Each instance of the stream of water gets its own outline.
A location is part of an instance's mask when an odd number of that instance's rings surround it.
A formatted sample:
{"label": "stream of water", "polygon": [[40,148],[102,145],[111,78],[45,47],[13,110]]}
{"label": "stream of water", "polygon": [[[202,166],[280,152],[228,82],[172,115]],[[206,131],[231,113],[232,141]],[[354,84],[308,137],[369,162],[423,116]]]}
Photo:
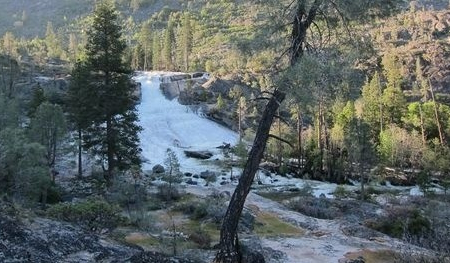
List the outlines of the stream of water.
{"label": "stream of water", "polygon": [[164,161],[166,157],[166,151],[169,147],[175,152],[179,160],[181,171],[195,173],[218,168],[199,160],[185,157],[184,150],[201,151],[207,150],[215,154],[211,159],[221,158],[220,150],[216,148],[224,143],[228,143],[235,144],[238,139],[238,134],[230,130],[198,115],[193,112],[186,106],[179,104],[177,100],[167,100],[160,90],[161,76],[166,73],[146,72],[141,72],[134,79],[142,84],[142,98],[138,110],[141,126],[144,128],[140,135],[142,152],[143,157],[147,160],[143,166],[143,170],[150,170],[154,165],[159,164],[164,165]]}

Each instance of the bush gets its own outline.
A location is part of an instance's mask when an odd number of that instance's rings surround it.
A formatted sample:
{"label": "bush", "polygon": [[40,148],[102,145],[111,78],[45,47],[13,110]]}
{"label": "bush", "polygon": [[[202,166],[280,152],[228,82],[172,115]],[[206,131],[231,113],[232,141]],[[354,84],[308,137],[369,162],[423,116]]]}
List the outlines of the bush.
{"label": "bush", "polygon": [[290,207],[294,210],[308,216],[321,219],[333,219],[342,215],[338,208],[333,206],[330,200],[322,198],[303,198],[303,199],[296,201],[290,203]]}
{"label": "bush", "polygon": [[161,200],[166,201],[175,201],[180,199],[181,197],[181,195],[176,187],[172,186],[171,186],[168,184],[163,184],[158,186],[158,196]]}
{"label": "bush", "polygon": [[200,249],[206,249],[210,248],[211,242],[212,241],[211,237],[207,232],[200,229],[194,232],[195,233],[190,234],[189,239],[195,243],[197,244]]}
{"label": "bush", "polygon": [[302,188],[298,191],[300,196],[307,196],[312,197],[313,195],[313,190],[312,186],[308,183],[305,183]]}
{"label": "bush", "polygon": [[373,229],[381,232],[393,237],[400,238],[407,236],[417,237],[422,235],[430,230],[430,221],[426,218],[416,209],[409,207],[402,207],[398,206],[388,209],[387,210],[388,214],[386,217],[375,220],[371,220],[366,222],[366,226]]}
{"label": "bush", "polygon": [[112,203],[117,203],[124,208],[128,208],[135,207],[139,208],[147,198],[147,194],[145,188],[140,185],[136,185],[126,181],[116,180],[113,181],[112,186],[109,190],[110,194],[107,197],[108,201]]}
{"label": "bush", "polygon": [[220,195],[213,195],[208,196],[207,201],[199,200],[192,200],[184,202],[178,203],[173,209],[176,211],[180,211],[189,216],[193,220],[210,220],[216,224],[221,224],[224,214],[225,216],[226,209],[223,198]]}
{"label": "bush", "polygon": [[154,226],[153,224],[154,220],[150,214],[146,211],[140,210],[135,211],[135,210],[129,212],[129,222],[130,224],[135,226],[142,230],[146,231],[150,231],[153,230]]}
{"label": "bush", "polygon": [[349,194],[347,190],[343,186],[339,185],[338,185],[335,190],[333,194],[336,198],[344,198],[348,196]]}
{"label": "bush", "polygon": [[88,230],[98,232],[105,228],[110,230],[125,222],[124,218],[121,214],[119,207],[111,205],[102,199],[89,199],[79,203],[63,203],[54,205],[47,210],[47,215],[51,217],[69,222],[75,223]]}

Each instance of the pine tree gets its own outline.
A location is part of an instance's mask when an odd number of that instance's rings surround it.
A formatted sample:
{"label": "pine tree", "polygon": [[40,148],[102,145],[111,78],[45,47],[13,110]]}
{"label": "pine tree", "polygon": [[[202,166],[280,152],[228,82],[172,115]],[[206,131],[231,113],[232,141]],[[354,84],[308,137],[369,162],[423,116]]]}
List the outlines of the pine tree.
{"label": "pine tree", "polygon": [[166,71],[167,70],[172,70],[174,66],[173,63],[173,55],[175,43],[174,30],[174,22],[172,18],[170,18],[166,29],[164,32],[164,40],[163,53],[163,57]]}
{"label": "pine tree", "polygon": [[90,71],[90,84],[94,89],[92,97],[87,100],[83,106],[88,108],[92,111],[87,120],[91,123],[88,128],[85,138],[85,146],[92,149],[94,153],[101,157],[104,161],[106,173],[106,179],[110,181],[116,169],[123,170],[135,165],[140,165],[139,153],[140,153],[138,134],[141,128],[136,124],[137,116],[134,99],[132,93],[134,87],[131,82],[132,73],[129,65],[125,64],[122,58],[125,53],[126,45],[122,37],[122,28],[116,10],[111,4],[101,3],[96,6],[94,13],[91,26],[87,33],[86,58],[86,65]]}
{"label": "pine tree", "polygon": [[381,100],[382,96],[383,89],[381,85],[380,77],[378,73],[375,73],[371,80],[365,83],[362,89],[362,99],[363,109],[362,116],[363,120],[371,126],[372,130],[372,138],[378,138],[379,134],[383,129],[383,105]]}
{"label": "pine tree", "polygon": [[45,147],[46,152],[45,156],[49,167],[54,167],[56,158],[58,145],[61,141],[66,131],[66,121],[62,110],[60,106],[44,102],[38,107],[30,124],[30,138],[35,142],[39,143]]}
{"label": "pine tree", "polygon": [[191,19],[189,13],[186,12],[183,16],[182,21],[181,36],[181,40],[180,42],[183,61],[183,66],[186,73],[189,69],[189,57],[192,50],[193,41],[192,32]]}
{"label": "pine tree", "polygon": [[152,42],[152,69],[155,70],[160,69],[161,67],[160,63],[161,61],[161,46],[159,37],[160,37],[158,33],[157,32],[153,35]]}
{"label": "pine tree", "polygon": [[47,47],[48,53],[48,57],[53,58],[59,58],[61,55],[62,51],[55,33],[53,27],[52,22],[48,22],[47,25],[45,37],[45,42]]}
{"label": "pine tree", "polygon": [[69,58],[70,62],[74,63],[77,61],[78,53],[78,41],[76,35],[73,33],[72,32],[69,36],[69,47],[68,45]]}
{"label": "pine tree", "polygon": [[149,66],[151,62],[151,55],[152,41],[151,37],[150,24],[148,23],[143,23],[140,30],[138,37],[138,41],[140,46],[142,47],[143,57],[143,70],[145,71],[149,69]]}
{"label": "pine tree", "polygon": [[32,118],[37,109],[41,104],[47,100],[43,89],[40,85],[39,82],[38,84],[32,91],[32,98],[28,105],[28,117]]}
{"label": "pine tree", "polygon": [[93,85],[90,83],[91,73],[89,66],[84,62],[78,62],[74,67],[71,74],[72,78],[67,95],[66,102],[69,120],[72,122],[77,133],[78,149],[78,177],[82,178],[82,159],[83,139],[83,135],[87,128],[92,124],[96,110],[96,109],[91,106],[95,106],[95,103],[90,106],[87,103],[95,98],[95,91]]}

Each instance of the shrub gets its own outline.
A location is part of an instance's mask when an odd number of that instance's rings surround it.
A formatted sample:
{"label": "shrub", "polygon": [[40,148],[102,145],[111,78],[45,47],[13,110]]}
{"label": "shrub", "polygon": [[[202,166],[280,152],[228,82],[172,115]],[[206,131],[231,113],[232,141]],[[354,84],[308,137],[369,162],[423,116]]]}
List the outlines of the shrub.
{"label": "shrub", "polygon": [[303,198],[303,199],[296,201],[290,203],[290,207],[296,211],[311,217],[322,219],[333,219],[339,217],[341,213],[338,208],[334,207],[330,201],[326,199],[322,198]]}
{"label": "shrub", "polygon": [[313,190],[312,186],[308,183],[305,183],[301,189],[299,189],[299,195],[302,196],[308,196],[312,197],[313,195]]}
{"label": "shrub", "polygon": [[154,221],[150,214],[146,211],[142,210],[135,210],[129,212],[129,223],[137,227],[142,230],[147,231],[153,230],[153,223]]}
{"label": "shrub", "polygon": [[381,232],[393,237],[400,238],[407,236],[419,236],[429,231],[430,229],[430,221],[426,218],[416,209],[409,207],[403,207],[397,206],[386,210],[388,214],[386,217],[375,220],[371,220],[366,222],[366,226],[373,229]]}
{"label": "shrub", "polygon": [[347,197],[349,193],[348,192],[343,186],[339,185],[338,185],[335,190],[333,194],[336,198],[343,198]]}
{"label": "shrub", "polygon": [[181,195],[176,187],[172,186],[171,186],[168,184],[163,184],[158,186],[158,196],[161,200],[166,201],[175,201],[180,199]]}
{"label": "shrub", "polygon": [[206,249],[210,248],[211,242],[212,240],[210,235],[205,231],[201,229],[200,229],[190,234],[189,239],[195,243],[197,244],[200,249]]}
{"label": "shrub", "polygon": [[139,208],[146,199],[147,195],[145,188],[139,185],[133,184],[129,182],[125,181],[118,180],[114,180],[110,189],[109,188],[109,193],[107,197],[108,201],[112,203],[117,203],[121,206],[126,208],[130,208],[130,206]]}
{"label": "shrub", "polygon": [[226,206],[224,205],[224,201],[222,197],[218,195],[210,195],[206,201],[201,200],[197,200],[182,202],[178,203],[173,209],[173,210],[182,212],[187,215],[194,220],[210,220],[216,224],[220,224],[226,211]]}
{"label": "shrub", "polygon": [[47,214],[51,217],[69,222],[75,223],[86,229],[97,232],[103,229],[113,229],[125,221],[124,217],[120,213],[120,209],[116,206],[112,205],[101,199],[89,199],[79,203],[63,203],[54,205],[47,210]]}

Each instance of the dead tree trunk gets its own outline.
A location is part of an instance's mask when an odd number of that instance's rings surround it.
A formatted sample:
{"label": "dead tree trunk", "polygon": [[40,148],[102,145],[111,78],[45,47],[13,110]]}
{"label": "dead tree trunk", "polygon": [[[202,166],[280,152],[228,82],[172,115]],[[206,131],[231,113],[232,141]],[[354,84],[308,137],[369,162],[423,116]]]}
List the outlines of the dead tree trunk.
{"label": "dead tree trunk", "polygon": [[219,249],[214,261],[216,263],[241,263],[241,254],[239,248],[237,230],[238,224],[244,205],[246,198],[248,194],[263,155],[266,144],[269,137],[269,132],[276,112],[280,104],[285,99],[285,93],[275,90],[273,97],[269,101],[262,116],[251,151],[250,152],[241,177],[237,186],[233,194],[223,221],[220,233],[220,240]]}
{"label": "dead tree trunk", "polygon": [[443,134],[442,126],[440,121],[438,107],[437,103],[435,99],[433,88],[430,80],[428,80],[429,82],[430,89],[434,107],[434,110],[436,122],[439,134],[440,144],[444,146],[446,142],[445,141],[444,132]]}

